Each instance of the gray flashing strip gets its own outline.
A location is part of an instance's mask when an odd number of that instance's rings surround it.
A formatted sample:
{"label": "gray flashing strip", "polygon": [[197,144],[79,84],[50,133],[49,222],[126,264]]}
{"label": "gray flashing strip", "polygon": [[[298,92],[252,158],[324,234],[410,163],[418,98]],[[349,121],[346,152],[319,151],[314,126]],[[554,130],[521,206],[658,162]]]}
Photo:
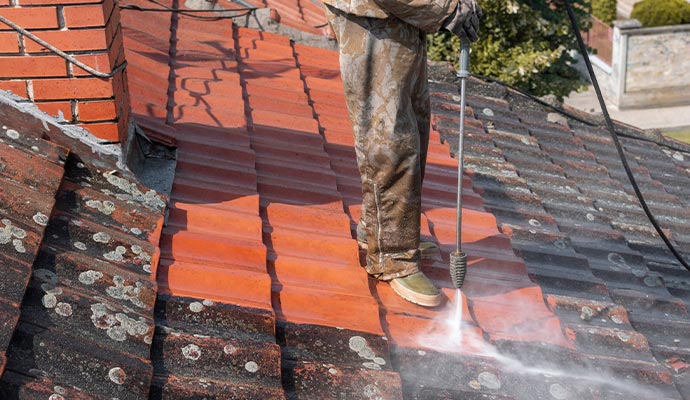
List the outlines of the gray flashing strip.
{"label": "gray flashing strip", "polygon": [[19,112],[31,115],[40,121],[47,130],[50,126],[61,132],[66,136],[76,140],[91,149],[92,153],[96,154],[100,156],[112,157],[115,162],[117,167],[125,170],[127,169],[123,161],[123,156],[120,144],[100,144],[102,140],[95,136],[87,130],[78,126],[59,124],[55,118],[38,109],[36,105],[26,101],[26,99],[18,96],[9,91],[0,90],[0,103],[6,105],[15,109]]}
{"label": "gray flashing strip", "polygon": [[665,34],[685,32],[690,32],[690,24],[685,24],[683,25],[676,25],[653,27],[643,28],[645,27],[633,27],[631,28],[621,27],[621,33],[627,35],[635,36],[644,35],[661,34]]}

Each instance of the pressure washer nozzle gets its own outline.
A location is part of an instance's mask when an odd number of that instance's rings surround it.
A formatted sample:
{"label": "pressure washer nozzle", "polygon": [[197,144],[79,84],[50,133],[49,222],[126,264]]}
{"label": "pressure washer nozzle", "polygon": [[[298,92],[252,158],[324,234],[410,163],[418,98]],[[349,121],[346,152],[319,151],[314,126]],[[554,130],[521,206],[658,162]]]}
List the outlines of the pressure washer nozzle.
{"label": "pressure washer nozzle", "polygon": [[450,274],[452,283],[455,288],[459,289],[463,286],[465,278],[467,271],[467,254],[461,251],[459,252],[454,252],[450,254]]}

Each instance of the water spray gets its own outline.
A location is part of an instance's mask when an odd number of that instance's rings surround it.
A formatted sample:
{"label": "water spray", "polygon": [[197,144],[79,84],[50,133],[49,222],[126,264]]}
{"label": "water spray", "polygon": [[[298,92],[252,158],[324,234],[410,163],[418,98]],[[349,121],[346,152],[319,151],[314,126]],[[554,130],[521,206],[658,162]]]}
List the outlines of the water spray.
{"label": "water spray", "polygon": [[459,136],[457,155],[458,163],[457,211],[456,231],[456,248],[454,252],[450,254],[450,270],[451,282],[456,289],[460,289],[464,282],[467,270],[467,254],[461,250],[462,208],[462,182],[463,160],[463,141],[465,126],[466,90],[466,78],[470,75],[469,70],[469,62],[470,44],[468,40],[461,40],[459,60],[459,69],[457,75],[461,80],[461,92]]}

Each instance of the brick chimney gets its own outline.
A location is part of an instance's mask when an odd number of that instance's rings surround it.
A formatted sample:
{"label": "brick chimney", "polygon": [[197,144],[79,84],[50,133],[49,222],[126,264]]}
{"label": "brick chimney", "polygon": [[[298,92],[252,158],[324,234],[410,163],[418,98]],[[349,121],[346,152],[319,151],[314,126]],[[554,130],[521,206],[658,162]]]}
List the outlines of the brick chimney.
{"label": "brick chimney", "polygon": [[[125,143],[127,136],[130,110],[128,94],[126,90],[126,75],[122,70],[109,78],[97,78],[0,21],[0,90],[8,90],[35,103],[39,108],[51,115],[62,115],[67,122],[82,126],[104,141],[118,141]],[[120,20],[120,13],[115,0],[0,0],[0,15],[99,72],[110,73],[125,60]]]}

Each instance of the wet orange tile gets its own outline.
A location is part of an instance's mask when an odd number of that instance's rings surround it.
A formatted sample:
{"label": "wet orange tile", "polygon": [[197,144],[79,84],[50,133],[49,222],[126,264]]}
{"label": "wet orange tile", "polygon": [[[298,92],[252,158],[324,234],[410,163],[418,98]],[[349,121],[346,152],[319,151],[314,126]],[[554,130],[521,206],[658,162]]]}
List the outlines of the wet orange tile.
{"label": "wet orange tile", "polygon": [[355,241],[350,238],[349,234],[345,237],[334,232],[329,235],[330,232],[312,232],[302,229],[282,229],[279,227],[268,233],[266,238],[270,238],[273,249],[277,254],[296,255],[300,255],[305,258],[310,258],[318,260],[326,264],[332,261],[352,265],[358,265],[359,258],[357,245]]}
{"label": "wet orange tile", "polygon": [[222,208],[201,204],[192,204],[173,201],[170,205],[170,212],[167,225],[175,226],[185,230],[194,230],[203,231],[219,235],[223,235],[239,237],[260,237],[262,230],[261,221],[257,214],[248,214],[241,211],[230,208]]}
{"label": "wet orange tile", "polygon": [[279,250],[277,255],[269,254],[270,266],[281,286],[300,287],[310,287],[336,294],[354,294],[364,297],[371,295],[368,288],[368,277],[364,270],[358,264],[348,263],[338,260],[324,260],[308,258],[301,254],[294,254]]}
{"label": "wet orange tile", "polygon": [[288,286],[275,289],[274,296],[278,298],[280,309],[275,311],[277,317],[288,322],[301,323],[308,323],[361,331],[375,334],[384,335],[378,313],[378,306],[371,296],[363,297],[345,294],[341,294],[302,287],[295,287]]}
{"label": "wet orange tile", "polygon": [[460,329],[452,321],[442,320],[433,320],[411,317],[399,314],[391,314],[386,316],[389,334],[389,341],[396,346],[418,349],[419,355],[424,355],[424,350],[432,350],[458,354],[481,354],[488,347],[483,338],[483,330],[471,324],[463,324]]}
{"label": "wet orange tile", "polygon": [[251,307],[256,307],[271,310],[270,294],[271,288],[271,279],[265,271],[255,272],[240,268],[233,264],[232,260],[228,260],[227,264],[222,266],[215,266],[163,259],[159,268],[158,281],[161,292],[176,296],[199,298]]}
{"label": "wet orange tile", "polygon": [[266,250],[262,243],[251,240],[221,237],[187,231],[179,231],[172,227],[168,227],[163,230],[164,235],[161,241],[162,256],[167,258],[185,260],[198,260],[214,264],[223,264],[228,261],[236,265],[241,265],[251,269],[261,269],[265,265],[266,255]]}
{"label": "wet orange tile", "polygon": [[503,337],[508,337],[512,340],[548,343],[570,348],[574,348],[564,335],[559,320],[545,305],[540,287],[533,286],[511,291],[507,287],[505,293],[498,293],[491,295],[479,295],[472,297],[470,301],[473,314],[478,323],[488,334]]}

